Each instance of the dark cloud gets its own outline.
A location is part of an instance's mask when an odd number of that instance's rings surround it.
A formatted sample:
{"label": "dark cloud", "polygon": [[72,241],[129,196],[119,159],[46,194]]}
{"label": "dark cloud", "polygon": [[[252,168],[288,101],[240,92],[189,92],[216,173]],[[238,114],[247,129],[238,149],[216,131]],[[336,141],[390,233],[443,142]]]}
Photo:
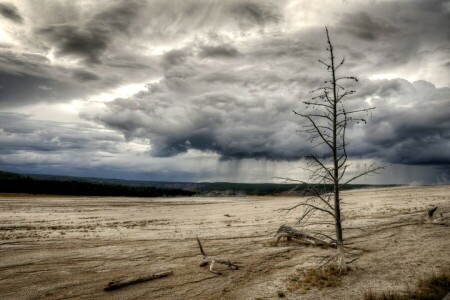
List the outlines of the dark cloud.
{"label": "dark cloud", "polygon": [[[80,99],[92,94],[101,92],[106,87],[117,85],[118,79],[110,78],[100,78],[93,73],[82,71],[76,71],[72,74],[62,74],[61,79],[51,78],[54,76],[42,76],[19,73],[9,73],[0,71],[0,84],[2,87],[0,90],[0,109],[11,108],[43,102],[52,103],[68,101],[72,99]],[[75,76],[76,81],[72,80]]]}
{"label": "dark cloud", "polygon": [[107,60],[105,63],[106,66],[121,70],[133,69],[142,72],[154,73],[153,68],[154,70],[155,66],[150,64],[155,64],[156,66],[156,63],[145,58],[141,58],[141,60],[140,61],[138,56],[138,58],[134,57],[124,57],[118,56]]}
{"label": "dark cloud", "polygon": [[[98,121],[107,126],[123,132],[127,138],[149,138],[151,143],[151,155],[161,157],[173,156],[193,149],[216,153],[224,159],[258,158],[270,160],[293,160],[300,159],[311,152],[311,146],[306,136],[296,132],[302,121],[292,116],[290,110],[297,107],[293,97],[283,98],[267,91],[265,98],[260,98],[255,90],[256,86],[252,86],[253,92],[236,81],[213,83],[206,90],[196,75],[184,75],[181,79],[177,77],[169,77],[157,84],[150,85],[148,91],[132,98],[115,100],[107,105],[107,110],[96,114],[84,116],[89,119]],[[350,145],[348,151],[353,158],[375,158],[394,163],[417,165],[425,164],[450,165],[450,157],[445,150],[450,142],[450,123],[448,119],[450,104],[450,88],[437,88],[425,81],[410,83],[404,80],[388,80],[372,81],[364,79],[359,87],[359,92],[347,101],[348,109],[368,107],[363,98],[377,108],[367,126],[350,126],[348,134]],[[189,90],[172,88],[180,84],[190,86]],[[231,94],[229,90],[240,90],[239,94]],[[304,107],[297,108],[302,111]]]}
{"label": "dark cloud", "polygon": [[189,50],[187,49],[174,49],[176,50],[171,50],[164,53],[162,62],[163,66],[167,69],[172,68],[170,67],[175,66],[183,64],[187,59],[189,55],[191,55]]}
{"label": "dark cloud", "polygon": [[233,3],[230,8],[232,12],[235,16],[238,21],[243,27],[257,25],[263,27],[269,23],[276,23],[281,20],[281,16],[276,5],[273,5],[269,3],[263,3],[256,1],[253,2],[247,1]]}
{"label": "dark cloud", "polygon": [[129,34],[129,29],[134,19],[139,11],[136,2],[123,2],[115,7],[109,8],[105,11],[93,15],[91,19],[77,25],[65,24],[51,25],[38,29],[37,33],[47,38],[58,50],[57,54],[61,56],[71,56],[80,57],[90,64],[98,64],[102,62],[102,56],[114,40],[114,36],[118,34]]}
{"label": "dark cloud", "polygon": [[382,20],[376,21],[366,12],[359,12],[352,14],[345,14],[342,18],[341,25],[350,33],[356,36],[361,39],[372,41],[377,40],[379,36],[392,33],[398,31],[398,29],[392,25],[390,25],[386,19]]}
{"label": "dark cloud", "polygon": [[235,57],[240,54],[239,53],[237,49],[231,45],[210,46],[201,46],[200,52],[200,56],[203,57]]}
{"label": "dark cloud", "polygon": [[58,46],[58,50],[57,54],[63,56],[69,55],[73,56],[77,56],[85,59],[87,63],[96,64],[101,63],[101,57],[110,42],[110,37],[107,31],[98,28],[81,30],[77,25],[55,25],[38,30],[38,33],[48,38],[50,42]]}
{"label": "dark cloud", "polygon": [[[107,67],[95,68],[91,71],[86,68],[80,69],[79,66],[68,68],[64,66],[56,66],[50,62],[48,58],[42,55],[30,53],[17,53],[10,50],[1,52],[0,53],[0,85],[3,87],[0,91],[0,108],[10,107],[10,108],[43,102],[52,103],[69,101],[76,98],[80,99],[93,94],[101,93],[108,89],[113,88],[130,80],[139,79],[153,73],[149,67],[146,71],[149,73],[142,72],[142,69],[127,68],[126,77],[118,76]],[[102,74],[102,76],[97,75],[97,72]]]}
{"label": "dark cloud", "polygon": [[240,61],[224,66],[212,67],[208,65],[202,66],[185,58],[184,52],[176,53],[175,58],[182,56],[183,60],[176,59],[171,69],[167,71],[165,78],[158,83],[148,85],[148,90],[128,99],[119,99],[107,104],[107,110],[97,113],[85,112],[84,117],[91,120],[95,120],[124,133],[127,138],[150,138],[153,156],[165,157],[185,153],[191,149],[217,153],[224,159],[247,158],[257,158],[273,160],[290,160],[299,158],[307,154],[309,145],[303,142],[301,136],[296,133],[298,126],[292,119],[290,110],[295,107],[296,96],[307,94],[299,82],[284,80],[295,75],[295,69],[286,74],[277,74],[270,68],[263,70],[254,66],[238,72],[234,70],[241,67]]}
{"label": "dark cloud", "polygon": [[19,24],[23,23],[23,19],[18,10],[13,4],[7,3],[0,3],[0,15],[4,16],[3,17],[8,19],[16,23],[20,23]]}
{"label": "dark cloud", "polygon": [[[361,147],[366,155],[371,152],[375,156],[394,163],[420,165],[450,165],[450,154],[446,150],[450,144],[450,122],[448,118],[450,111],[450,88],[437,88],[429,82],[419,81],[411,83],[400,79],[388,81],[387,85],[394,81],[401,86],[401,90],[396,90],[389,96],[382,97],[376,93],[373,96],[373,105],[377,107],[374,117],[364,130],[365,134],[361,142],[370,148]],[[380,85],[385,84],[380,81]]]}
{"label": "dark cloud", "polygon": [[[423,68],[427,66],[431,68],[429,64],[431,60],[447,60],[449,56],[448,51],[450,36],[450,32],[444,28],[450,28],[450,9],[444,7],[444,1],[432,1],[418,0],[416,1],[383,1],[375,2],[369,5],[365,5],[352,12],[346,12],[339,20],[335,27],[331,29],[337,46],[343,50],[355,73],[367,75],[375,73],[389,72],[398,68],[408,68],[412,72],[418,73],[419,65]],[[448,77],[448,71],[443,66],[438,72]],[[439,6],[443,9],[434,9]],[[445,85],[450,83],[444,80]],[[438,80],[437,76],[432,80]],[[426,72],[437,72],[430,70]]]}
{"label": "dark cloud", "polygon": [[[67,93],[68,86],[66,86],[62,83],[52,79],[22,74],[12,74],[0,72],[0,80],[2,87],[0,90],[0,106],[5,107],[11,107],[23,105],[25,103],[45,101],[55,101],[58,97],[60,93]],[[72,93],[76,95],[76,90],[72,90]]]}
{"label": "dark cloud", "polygon": [[[247,1],[243,2],[235,1],[223,5],[218,2],[207,2],[188,1],[180,5],[178,1],[158,1],[149,3],[138,1],[119,1],[118,3],[106,8],[102,12],[96,13],[87,19],[80,20],[43,26],[37,30],[37,33],[47,39],[50,47],[57,46],[57,55],[79,57],[89,64],[99,64],[103,62],[103,58],[106,54],[127,42],[135,35],[140,35],[145,38],[152,38],[156,41],[171,40],[178,37],[189,36],[189,27],[194,31],[215,29],[222,30],[223,24],[227,24],[231,27],[235,25],[243,31],[257,27],[261,28],[279,21],[280,17],[278,5],[273,4]],[[223,48],[221,54],[232,54],[232,49]],[[134,41],[140,46],[140,41]]]}
{"label": "dark cloud", "polygon": [[94,15],[87,25],[88,28],[99,28],[114,33],[126,34],[130,34],[130,28],[132,25],[134,20],[138,18],[139,10],[146,5],[141,4],[137,1],[123,1],[118,4],[107,9],[104,11]]}
{"label": "dark cloud", "polygon": [[80,81],[84,82],[88,81],[92,81],[99,80],[100,78],[99,76],[91,72],[80,70],[74,72],[74,77]]}
{"label": "dark cloud", "polygon": [[10,49],[4,51],[0,51],[0,66],[2,71],[16,74],[19,73],[26,73],[32,75],[39,76],[43,76],[48,75],[48,65],[49,61],[47,57],[38,54],[22,53],[16,53]]}
{"label": "dark cloud", "polygon": [[441,12],[446,10],[445,5],[447,4],[448,6],[448,1],[446,0],[416,0],[412,2],[416,5],[421,9],[426,11]]}

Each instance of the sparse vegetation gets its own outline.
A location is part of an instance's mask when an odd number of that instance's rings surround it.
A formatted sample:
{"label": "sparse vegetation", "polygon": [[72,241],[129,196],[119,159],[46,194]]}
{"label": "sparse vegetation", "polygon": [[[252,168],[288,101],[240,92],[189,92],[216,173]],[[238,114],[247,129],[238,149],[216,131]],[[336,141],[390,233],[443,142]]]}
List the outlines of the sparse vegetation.
{"label": "sparse vegetation", "polygon": [[293,274],[288,277],[288,289],[292,291],[295,290],[305,293],[309,290],[313,288],[322,289],[322,288],[338,286],[342,280],[340,273],[339,267],[335,265],[329,265],[319,268],[302,269]]}
{"label": "sparse vegetation", "polygon": [[409,300],[413,299],[422,300],[441,300],[448,293],[450,293],[450,268],[447,268],[436,274],[435,273],[425,278],[419,280],[415,289],[404,291],[397,292],[391,291],[386,292],[378,293],[371,291],[366,292],[364,296],[364,300]]}

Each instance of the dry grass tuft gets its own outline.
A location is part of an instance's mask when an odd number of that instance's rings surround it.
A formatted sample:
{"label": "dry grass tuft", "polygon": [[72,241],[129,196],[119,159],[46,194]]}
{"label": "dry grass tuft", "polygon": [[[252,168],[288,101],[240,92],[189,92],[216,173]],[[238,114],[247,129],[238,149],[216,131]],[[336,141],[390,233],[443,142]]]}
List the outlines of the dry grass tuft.
{"label": "dry grass tuft", "polygon": [[318,269],[314,268],[302,270],[298,270],[296,273],[292,274],[288,277],[288,288],[290,291],[297,290],[304,293],[312,288],[317,288],[319,289],[327,287],[334,287],[339,285],[342,281],[340,272],[338,267],[333,265],[329,265]]}
{"label": "dry grass tuft", "polygon": [[433,274],[426,278],[419,280],[416,289],[400,292],[393,292],[375,293],[371,291],[366,292],[364,296],[364,300],[408,300],[412,299],[423,300],[440,300],[448,293],[450,293],[450,268],[446,268],[437,274]]}

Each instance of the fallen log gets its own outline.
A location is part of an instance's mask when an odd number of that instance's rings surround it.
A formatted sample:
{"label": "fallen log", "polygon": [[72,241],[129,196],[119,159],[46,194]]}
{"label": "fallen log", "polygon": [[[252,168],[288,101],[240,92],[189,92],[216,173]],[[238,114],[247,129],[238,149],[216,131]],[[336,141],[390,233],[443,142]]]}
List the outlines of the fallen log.
{"label": "fallen log", "polygon": [[210,266],[209,271],[213,273],[218,275],[222,275],[222,273],[214,270],[214,267],[216,263],[225,265],[229,268],[234,270],[238,270],[238,269],[243,267],[241,264],[240,266],[238,262],[232,262],[231,260],[224,258],[217,258],[211,257],[211,258],[206,254],[198,237],[197,236],[197,240],[200,250],[200,251],[203,256],[203,258],[199,265],[201,267],[207,266],[209,264]]}
{"label": "fallen log", "polygon": [[122,280],[113,281],[109,282],[107,286],[103,289],[106,291],[110,291],[118,289],[126,286],[144,282],[149,281],[160,278],[166,277],[173,274],[173,270],[168,270],[170,271],[165,271],[154,273],[148,276],[136,278],[130,278]]}
{"label": "fallen log", "polygon": [[287,238],[285,239],[290,240],[293,238],[299,240],[303,243],[315,246],[327,247],[331,247],[336,248],[336,244],[335,240],[323,234],[312,234],[297,230],[289,226],[283,224],[279,228],[276,234],[274,240],[275,245],[283,238]]}

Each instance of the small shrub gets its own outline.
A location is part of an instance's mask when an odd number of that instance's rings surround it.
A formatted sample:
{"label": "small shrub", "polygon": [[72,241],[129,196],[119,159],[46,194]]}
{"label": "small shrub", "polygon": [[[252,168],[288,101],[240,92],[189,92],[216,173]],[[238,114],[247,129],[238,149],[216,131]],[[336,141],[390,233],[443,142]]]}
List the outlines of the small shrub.
{"label": "small shrub", "polygon": [[447,268],[436,274],[433,274],[428,277],[419,280],[416,288],[412,290],[396,292],[391,292],[375,293],[371,291],[366,292],[364,296],[364,300],[408,300],[412,299],[423,300],[440,300],[448,293],[450,293],[450,268]]}
{"label": "small shrub", "polygon": [[329,265],[318,269],[314,268],[302,270],[298,270],[296,273],[292,274],[288,277],[288,286],[289,290],[298,290],[303,293],[304,293],[312,288],[319,288],[334,287],[339,285],[342,281],[340,271],[338,267],[333,265]]}

